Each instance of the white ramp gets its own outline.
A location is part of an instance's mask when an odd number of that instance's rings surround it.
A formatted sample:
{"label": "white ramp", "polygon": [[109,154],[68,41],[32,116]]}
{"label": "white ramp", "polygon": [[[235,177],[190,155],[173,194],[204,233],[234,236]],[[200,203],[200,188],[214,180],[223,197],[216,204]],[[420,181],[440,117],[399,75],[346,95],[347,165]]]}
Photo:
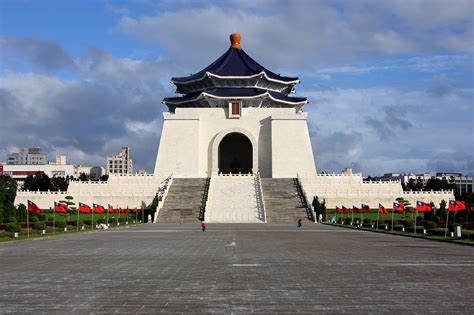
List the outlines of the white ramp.
{"label": "white ramp", "polygon": [[205,218],[206,222],[215,223],[261,223],[265,222],[263,206],[258,202],[260,193],[256,176],[251,175],[221,175],[212,177],[211,178],[209,192],[208,202],[205,213]]}

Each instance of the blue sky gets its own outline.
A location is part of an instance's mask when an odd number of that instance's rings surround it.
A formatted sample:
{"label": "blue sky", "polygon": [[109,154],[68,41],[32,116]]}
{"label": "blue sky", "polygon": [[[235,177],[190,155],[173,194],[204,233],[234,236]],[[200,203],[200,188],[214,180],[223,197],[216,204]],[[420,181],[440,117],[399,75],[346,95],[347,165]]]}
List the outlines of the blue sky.
{"label": "blue sky", "polygon": [[135,167],[152,171],[162,124],[162,98],[174,94],[169,78],[195,72],[210,63],[227,49],[229,33],[241,32],[243,49],[261,63],[281,74],[299,76],[303,82],[297,87],[297,94],[308,97],[311,103],[304,108],[309,114],[310,134],[319,171],[338,172],[347,165],[369,176],[389,172],[419,172],[456,171],[474,174],[474,68],[473,1],[394,1],[152,1],[146,0],[124,1],[22,1],[0,1],[0,116],[4,118],[0,139],[0,160],[18,147],[41,146],[52,157],[58,153],[67,153],[73,162],[88,165],[104,164],[105,156],[116,153],[122,145],[131,145]]}

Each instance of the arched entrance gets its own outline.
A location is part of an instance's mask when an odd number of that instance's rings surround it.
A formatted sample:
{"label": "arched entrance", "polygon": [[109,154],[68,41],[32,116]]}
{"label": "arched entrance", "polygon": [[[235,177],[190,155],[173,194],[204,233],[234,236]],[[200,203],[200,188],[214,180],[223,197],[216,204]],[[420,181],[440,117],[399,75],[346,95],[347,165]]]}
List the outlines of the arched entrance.
{"label": "arched entrance", "polygon": [[252,173],[253,163],[253,149],[252,144],[249,138],[243,134],[238,132],[232,132],[223,137],[219,144],[218,153],[218,164],[219,172],[225,174],[233,173],[234,174],[243,173],[241,174]]}

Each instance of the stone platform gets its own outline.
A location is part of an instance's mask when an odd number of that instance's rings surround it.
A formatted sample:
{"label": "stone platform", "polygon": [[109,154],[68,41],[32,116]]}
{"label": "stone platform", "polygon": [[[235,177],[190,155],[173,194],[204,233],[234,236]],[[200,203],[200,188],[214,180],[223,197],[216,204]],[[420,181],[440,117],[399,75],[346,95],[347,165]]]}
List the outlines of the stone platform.
{"label": "stone platform", "polygon": [[210,224],[206,233],[200,232],[198,225],[169,225],[152,224],[112,231],[87,233],[43,239],[0,244],[0,313],[60,314],[115,313],[219,313],[228,314],[269,313],[313,313],[317,312],[346,313],[377,313],[381,312],[406,313],[449,312],[472,313],[474,285],[472,270],[474,266],[474,248],[466,246],[312,224],[305,225],[299,230],[293,225],[238,224],[234,225]]}

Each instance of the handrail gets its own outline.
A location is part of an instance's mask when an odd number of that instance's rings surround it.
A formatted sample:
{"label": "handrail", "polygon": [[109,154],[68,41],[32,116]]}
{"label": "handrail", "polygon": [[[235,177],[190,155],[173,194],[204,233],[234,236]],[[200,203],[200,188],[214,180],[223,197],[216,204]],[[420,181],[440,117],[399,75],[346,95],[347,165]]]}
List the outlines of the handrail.
{"label": "handrail", "polygon": [[308,198],[303,186],[303,185],[300,179],[299,174],[297,174],[296,181],[299,188],[298,190],[301,190],[304,200],[306,204],[307,209],[309,209],[313,220],[313,222],[317,222],[316,214],[312,205],[308,202]]}
{"label": "handrail", "polygon": [[210,190],[210,186],[211,178],[207,177],[209,178],[206,178],[205,190],[204,193],[203,200],[200,207],[199,220],[201,221],[205,221],[205,217],[206,209],[208,206]]}
{"label": "handrail", "polygon": [[174,178],[172,173],[170,176],[169,176],[164,180],[162,182],[159,187],[157,192],[156,195],[158,198],[158,204],[155,212],[154,219],[153,223],[157,223],[158,215],[160,211],[163,206],[164,202],[169,191],[169,189],[172,184],[173,178]]}
{"label": "handrail", "polygon": [[265,223],[267,222],[266,213],[266,208],[263,193],[263,189],[261,183],[260,171],[258,170],[255,175],[255,180],[257,181],[258,185],[255,186],[258,187],[259,198],[260,200],[263,213],[264,224]]}
{"label": "handrail", "polygon": [[212,179],[212,175],[209,179],[208,177],[209,182],[208,186],[208,190],[207,199],[205,204],[204,211],[203,215],[202,220],[205,221],[205,217],[208,209],[210,208],[210,204],[212,199],[211,196],[212,192],[211,187]]}

